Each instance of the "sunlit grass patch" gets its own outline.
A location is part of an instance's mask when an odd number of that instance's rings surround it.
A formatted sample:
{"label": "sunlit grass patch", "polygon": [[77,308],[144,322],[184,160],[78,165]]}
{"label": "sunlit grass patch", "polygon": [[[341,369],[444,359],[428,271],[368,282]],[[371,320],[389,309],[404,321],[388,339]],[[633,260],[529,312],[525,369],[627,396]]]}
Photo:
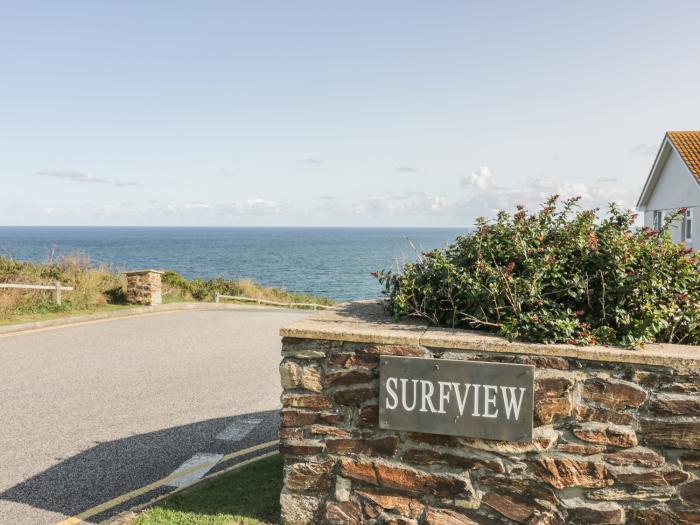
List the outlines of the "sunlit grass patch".
{"label": "sunlit grass patch", "polygon": [[143,513],[135,520],[134,525],[265,525],[278,523],[280,510],[279,499],[282,486],[282,473],[283,461],[281,456],[276,455],[214,478],[190,489],[177,494]]}

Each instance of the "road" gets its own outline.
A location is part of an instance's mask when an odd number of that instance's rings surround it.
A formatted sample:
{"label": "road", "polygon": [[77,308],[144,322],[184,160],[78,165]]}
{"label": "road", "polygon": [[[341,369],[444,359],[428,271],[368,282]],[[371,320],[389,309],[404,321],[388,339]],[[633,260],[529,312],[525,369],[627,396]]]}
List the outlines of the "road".
{"label": "road", "polygon": [[[194,456],[217,459],[234,451],[276,438],[278,420],[280,341],[277,330],[309,313],[255,308],[242,308],[233,310],[176,311],[95,322],[0,337],[0,524],[54,524],[168,476]],[[85,519],[89,523],[99,523],[119,511],[174,488],[164,486]]]}

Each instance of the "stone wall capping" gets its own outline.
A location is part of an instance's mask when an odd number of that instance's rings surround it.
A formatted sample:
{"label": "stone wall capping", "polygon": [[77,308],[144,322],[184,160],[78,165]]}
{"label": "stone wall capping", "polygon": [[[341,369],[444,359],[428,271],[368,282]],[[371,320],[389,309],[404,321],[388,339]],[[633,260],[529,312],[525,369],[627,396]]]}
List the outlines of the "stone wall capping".
{"label": "stone wall capping", "polygon": [[318,339],[365,343],[419,345],[421,338],[428,326],[428,322],[418,321],[411,321],[403,323],[396,323],[386,314],[380,302],[376,301],[360,301],[349,303],[342,303],[321,313],[313,318],[299,321],[280,330],[280,336],[287,337],[309,339]]}
{"label": "stone wall capping", "polygon": [[152,269],[140,269],[136,270],[132,270],[124,272],[125,275],[139,275],[151,273],[161,274],[165,273],[164,271]]}
{"label": "stone wall capping", "polygon": [[583,360],[661,366],[677,368],[700,369],[700,346],[665,344],[650,344],[641,349],[630,349],[600,346],[580,346],[560,344],[544,344],[521,342],[510,342],[501,337],[479,331],[429,327],[427,321],[415,320],[396,322],[387,314],[380,301],[360,301],[349,303],[343,303],[312,318],[300,321],[281,329],[280,335],[284,337],[378,344],[412,345],[440,349],[476,351],[494,353],[522,354],[579,359]]}
{"label": "stone wall capping", "polygon": [[[615,524],[660,524],[700,523],[700,346],[651,345],[641,350],[512,342],[484,332],[430,328],[425,321],[394,322],[376,300],[345,304],[282,329],[280,445],[284,462],[284,486],[280,499],[282,525],[392,524],[397,525]],[[451,435],[449,426],[426,423],[405,427],[380,423],[380,386],[402,371],[385,365],[409,356],[435,361],[428,363],[402,362],[409,377],[411,365],[428,364],[416,373],[418,378],[444,368],[453,370],[450,381],[457,381],[464,362],[447,366],[446,359],[500,366],[505,379],[513,380],[508,367],[527,365],[532,397],[532,441],[494,441],[498,433]],[[479,383],[491,378],[485,371]]]}

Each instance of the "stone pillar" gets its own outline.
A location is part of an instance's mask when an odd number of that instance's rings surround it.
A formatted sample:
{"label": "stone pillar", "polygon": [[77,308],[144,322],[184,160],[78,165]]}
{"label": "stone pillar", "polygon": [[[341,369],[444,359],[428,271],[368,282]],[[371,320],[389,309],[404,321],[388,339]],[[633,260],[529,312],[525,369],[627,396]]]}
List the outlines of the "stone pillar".
{"label": "stone pillar", "polygon": [[138,270],[125,272],[127,279],[127,301],[129,304],[150,305],[162,304],[162,293],[161,274],[164,272],[150,269]]}

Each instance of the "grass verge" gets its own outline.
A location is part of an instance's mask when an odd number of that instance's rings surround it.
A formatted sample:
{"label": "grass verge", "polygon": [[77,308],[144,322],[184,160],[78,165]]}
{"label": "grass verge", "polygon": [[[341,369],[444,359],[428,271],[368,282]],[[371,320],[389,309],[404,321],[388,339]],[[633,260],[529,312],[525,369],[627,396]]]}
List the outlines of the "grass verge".
{"label": "grass verge", "polygon": [[6,319],[0,319],[0,326],[24,323],[43,321],[61,318],[66,318],[98,313],[110,312],[129,309],[134,307],[134,305],[108,304],[80,310],[61,311],[33,312],[16,314]]}
{"label": "grass verge", "polygon": [[279,523],[279,497],[282,486],[282,473],[283,461],[281,455],[275,455],[204,482],[192,488],[179,493],[143,513],[134,521],[133,525],[269,525]]}

